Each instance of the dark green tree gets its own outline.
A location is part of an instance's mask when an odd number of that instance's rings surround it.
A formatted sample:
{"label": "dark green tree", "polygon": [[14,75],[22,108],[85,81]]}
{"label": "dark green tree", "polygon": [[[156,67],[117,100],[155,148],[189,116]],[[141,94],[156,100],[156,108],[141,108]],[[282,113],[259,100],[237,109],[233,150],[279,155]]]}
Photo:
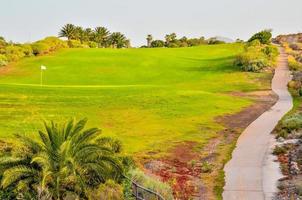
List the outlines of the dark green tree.
{"label": "dark green tree", "polygon": [[66,24],[66,25],[62,27],[59,33],[59,37],[65,37],[69,40],[73,39],[77,39],[75,37],[75,32],[76,26],[75,26],[72,24]]}
{"label": "dark green tree", "polygon": [[167,34],[165,37],[165,42],[167,47],[171,47],[176,41],[177,36],[176,33],[170,33],[172,34]]}
{"label": "dark green tree", "polygon": [[154,48],[164,47],[165,46],[165,42],[161,40],[155,40],[151,42],[151,47]]}
{"label": "dark green tree", "polygon": [[271,42],[272,34],[272,30],[266,29],[268,30],[264,30],[253,35],[248,41],[249,42],[251,42],[255,40],[259,40],[261,44],[270,44]]}
{"label": "dark green tree", "polygon": [[122,33],[118,32],[115,32],[110,35],[108,40],[111,47],[114,48],[123,48],[129,46],[129,41],[127,39]]}
{"label": "dark green tree", "polygon": [[94,30],[94,40],[98,45],[98,47],[106,47],[108,42],[109,41],[107,41],[110,34],[110,33],[107,28],[103,27],[96,27]]}

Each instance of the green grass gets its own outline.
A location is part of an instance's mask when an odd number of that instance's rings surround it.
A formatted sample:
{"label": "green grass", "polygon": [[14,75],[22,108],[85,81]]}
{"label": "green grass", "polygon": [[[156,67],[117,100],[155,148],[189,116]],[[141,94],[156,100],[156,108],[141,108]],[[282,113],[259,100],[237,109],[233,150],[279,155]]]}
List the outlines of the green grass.
{"label": "green grass", "polygon": [[[42,120],[61,120],[73,117],[81,118],[86,116],[89,120],[89,126],[96,126],[102,128],[104,135],[116,137],[123,142],[126,152],[131,153],[159,150],[163,151],[177,142],[186,140],[197,141],[204,144],[224,127],[214,121],[217,116],[234,113],[251,104],[251,100],[241,97],[231,96],[229,92],[238,91],[245,92],[268,88],[268,83],[266,74],[256,74],[240,72],[233,64],[234,57],[243,50],[239,43],[188,48],[163,49],[68,49],[60,51],[52,55],[26,59],[12,65],[6,70],[0,71],[0,137],[12,137],[14,133],[34,134],[41,126]],[[40,88],[40,64],[49,67],[44,73],[44,86]]]}

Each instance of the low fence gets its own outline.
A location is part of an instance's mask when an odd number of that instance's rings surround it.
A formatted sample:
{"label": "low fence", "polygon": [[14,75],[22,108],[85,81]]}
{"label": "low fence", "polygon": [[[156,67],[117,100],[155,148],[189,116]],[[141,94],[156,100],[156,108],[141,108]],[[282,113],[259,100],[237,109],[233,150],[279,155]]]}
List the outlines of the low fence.
{"label": "low fence", "polygon": [[127,177],[126,178],[131,182],[132,188],[132,194],[135,198],[135,200],[165,200],[161,195],[151,190],[144,187],[133,181]]}

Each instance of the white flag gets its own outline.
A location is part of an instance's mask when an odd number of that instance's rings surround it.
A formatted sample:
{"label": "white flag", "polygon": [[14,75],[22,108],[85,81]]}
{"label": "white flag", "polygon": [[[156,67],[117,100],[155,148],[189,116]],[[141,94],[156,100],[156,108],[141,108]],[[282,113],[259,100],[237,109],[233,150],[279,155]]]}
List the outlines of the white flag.
{"label": "white flag", "polygon": [[41,65],[41,70],[46,70],[47,69],[46,66]]}

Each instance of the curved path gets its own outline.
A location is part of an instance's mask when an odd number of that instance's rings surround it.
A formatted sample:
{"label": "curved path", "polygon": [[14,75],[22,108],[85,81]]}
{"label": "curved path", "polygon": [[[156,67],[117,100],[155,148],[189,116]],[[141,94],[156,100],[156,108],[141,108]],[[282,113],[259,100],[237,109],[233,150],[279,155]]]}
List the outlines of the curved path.
{"label": "curved path", "polygon": [[274,157],[270,154],[275,141],[274,137],[271,133],[274,128],[282,117],[291,109],[293,105],[291,96],[287,89],[287,84],[291,77],[288,69],[287,56],[285,53],[283,48],[279,48],[280,55],[278,64],[272,82],[272,89],[279,97],[279,99],[275,105],[269,110],[264,113],[246,128],[239,138],[235,150],[233,151],[232,158],[226,165],[224,169],[225,173],[225,178],[226,184],[224,188],[223,197],[224,200],[265,200],[272,199],[273,194],[277,191],[276,186],[277,180],[282,176],[279,169],[279,165],[273,161]]}

